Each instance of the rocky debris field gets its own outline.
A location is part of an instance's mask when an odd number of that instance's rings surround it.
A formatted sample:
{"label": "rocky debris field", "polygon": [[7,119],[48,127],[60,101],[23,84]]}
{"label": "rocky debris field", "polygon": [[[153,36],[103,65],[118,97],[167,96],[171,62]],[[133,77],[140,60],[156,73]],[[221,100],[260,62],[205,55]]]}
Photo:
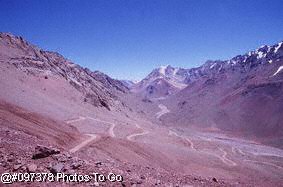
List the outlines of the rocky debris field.
{"label": "rocky debris field", "polygon": [[[196,176],[184,175],[177,173],[171,173],[162,169],[150,167],[151,166],[141,166],[137,164],[133,164],[110,160],[97,160],[94,158],[87,160],[81,159],[75,154],[71,154],[66,150],[57,148],[50,145],[45,141],[41,140],[34,136],[29,135],[23,132],[7,128],[1,127],[0,130],[0,172],[19,173],[36,173],[43,172],[56,174],[58,173],[88,175],[95,176],[91,173],[98,173],[106,176],[110,173],[123,176],[123,182],[96,182],[93,180],[87,183],[40,183],[40,185],[47,186],[54,186],[69,185],[69,184],[81,186],[89,185],[98,186],[183,186],[187,185],[200,186],[216,186],[229,185],[215,178],[205,179]],[[30,184],[24,183],[30,185],[39,185],[38,181]],[[21,184],[19,183],[15,183],[14,185]]]}

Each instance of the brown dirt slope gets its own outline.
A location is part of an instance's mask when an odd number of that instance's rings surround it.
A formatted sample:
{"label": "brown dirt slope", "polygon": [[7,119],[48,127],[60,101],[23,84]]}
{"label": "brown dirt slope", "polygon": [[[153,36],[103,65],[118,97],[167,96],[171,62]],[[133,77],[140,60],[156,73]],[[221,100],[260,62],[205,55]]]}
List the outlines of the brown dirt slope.
{"label": "brown dirt slope", "polygon": [[30,112],[22,108],[10,104],[0,100],[0,120],[1,128],[7,128],[23,132],[30,135],[35,136],[40,139],[47,141],[51,144],[56,145],[62,147],[68,147],[80,141],[80,135],[78,131],[73,127],[69,125],[55,121],[49,118],[44,117],[38,114]]}

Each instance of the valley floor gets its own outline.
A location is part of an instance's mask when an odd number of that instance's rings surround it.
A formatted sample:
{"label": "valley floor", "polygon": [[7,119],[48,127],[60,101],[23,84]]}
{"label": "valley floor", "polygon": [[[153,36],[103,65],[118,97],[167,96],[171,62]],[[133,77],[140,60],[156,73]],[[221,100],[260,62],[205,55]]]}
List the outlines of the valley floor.
{"label": "valley floor", "polygon": [[[100,132],[87,130],[87,133],[92,135],[86,141],[89,145],[84,144],[80,149],[77,154],[86,157],[95,157],[101,159],[107,158],[113,161],[117,160],[140,165],[144,167],[150,166],[181,175],[201,176],[208,180],[217,179],[217,181],[233,185],[278,185],[282,183],[283,178],[282,174],[283,170],[283,150],[267,146],[254,142],[226,136],[224,134],[212,132],[202,132],[191,129],[177,129],[167,127],[149,122],[135,121],[127,123],[116,123],[97,119],[92,116],[80,116],[76,119],[66,121],[84,132],[85,123],[92,123],[96,128],[94,129],[104,128]],[[154,116],[158,119],[170,112],[164,104],[158,104],[159,109]]]}

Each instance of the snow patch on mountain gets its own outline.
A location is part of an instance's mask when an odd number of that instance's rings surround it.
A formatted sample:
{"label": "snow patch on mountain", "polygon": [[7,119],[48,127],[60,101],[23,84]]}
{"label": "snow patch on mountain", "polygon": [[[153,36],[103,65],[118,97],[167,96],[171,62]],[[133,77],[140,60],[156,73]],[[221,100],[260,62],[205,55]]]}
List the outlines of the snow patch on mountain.
{"label": "snow patch on mountain", "polygon": [[277,75],[282,69],[283,71],[283,66],[280,66],[277,71],[273,74],[273,76]]}
{"label": "snow patch on mountain", "polygon": [[258,51],[260,52],[257,52],[257,59],[258,59],[262,58],[266,56],[267,55],[262,52],[263,51]]}
{"label": "snow patch on mountain", "polygon": [[164,66],[161,66],[159,69],[159,73],[163,75],[165,75],[165,72],[168,66],[168,65]]}
{"label": "snow patch on mountain", "polygon": [[279,49],[280,48],[281,48],[283,42],[280,42],[277,47],[275,47],[274,53],[277,53]]}
{"label": "snow patch on mountain", "polygon": [[217,64],[215,63],[211,65],[210,68],[211,69]]}
{"label": "snow patch on mountain", "polygon": [[179,68],[175,68],[173,72],[173,75],[176,75],[179,70]]}
{"label": "snow patch on mountain", "polygon": [[[259,66],[266,65],[273,65],[275,61],[277,63],[283,59],[282,42],[270,46],[266,45],[262,45],[261,47],[246,53],[242,55],[238,55],[230,59],[226,60],[209,60],[199,67],[187,69],[183,68],[176,68],[169,65],[164,66],[154,69],[151,73],[138,83],[134,85],[134,90],[148,92],[152,97],[154,94],[151,93],[160,93],[161,89],[163,94],[155,95],[159,97],[163,96],[167,96],[169,93],[173,93],[177,90],[181,90],[196,81],[203,78],[205,79],[209,78],[209,79],[213,80],[216,75],[228,72],[241,73],[247,72]],[[275,71],[275,75],[279,73],[281,69],[276,72]]]}
{"label": "snow patch on mountain", "polygon": [[140,81],[137,80],[120,80],[121,83],[128,88],[131,88],[132,87]]}

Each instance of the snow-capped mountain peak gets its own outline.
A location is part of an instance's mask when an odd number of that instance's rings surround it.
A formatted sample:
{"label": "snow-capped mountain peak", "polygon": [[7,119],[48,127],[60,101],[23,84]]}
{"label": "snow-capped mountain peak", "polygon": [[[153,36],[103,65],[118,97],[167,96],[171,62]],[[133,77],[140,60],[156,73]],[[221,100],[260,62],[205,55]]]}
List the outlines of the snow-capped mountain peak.
{"label": "snow-capped mountain peak", "polygon": [[172,80],[176,82],[182,83],[187,75],[187,71],[185,71],[185,69],[180,68],[176,68],[169,65],[165,65],[167,66],[162,66],[153,70],[144,80],[154,80],[158,78],[163,78],[167,80]]}
{"label": "snow-capped mountain peak", "polygon": [[280,47],[281,49],[283,42],[282,42],[278,43],[278,44],[275,48],[274,53],[277,53]]}
{"label": "snow-capped mountain peak", "polygon": [[155,69],[145,78],[137,84],[138,89],[145,89],[149,87],[153,90],[153,88],[160,89],[161,82],[165,84],[168,89],[172,87],[177,90],[184,89],[189,83],[193,82],[202,78],[212,78],[217,75],[226,72],[247,72],[259,66],[267,64],[272,64],[279,61],[283,59],[283,42],[270,46],[264,45],[252,51],[246,53],[242,55],[238,55],[228,60],[209,60],[205,62],[202,66],[194,68],[187,69],[181,68],[176,68],[169,65],[159,67]]}
{"label": "snow-capped mountain peak", "polygon": [[167,66],[162,66],[153,70],[148,76],[135,85],[134,84],[133,90],[144,93],[146,97],[163,97],[176,92],[177,91],[186,87],[188,85],[184,83],[186,80],[187,75],[188,77],[188,72],[184,69],[180,68],[176,68],[169,65],[165,65]]}
{"label": "snow-capped mountain peak", "polygon": [[167,66],[160,66],[158,69],[159,73],[163,75],[167,74],[166,73],[166,71],[169,66],[170,65],[165,65]]}

